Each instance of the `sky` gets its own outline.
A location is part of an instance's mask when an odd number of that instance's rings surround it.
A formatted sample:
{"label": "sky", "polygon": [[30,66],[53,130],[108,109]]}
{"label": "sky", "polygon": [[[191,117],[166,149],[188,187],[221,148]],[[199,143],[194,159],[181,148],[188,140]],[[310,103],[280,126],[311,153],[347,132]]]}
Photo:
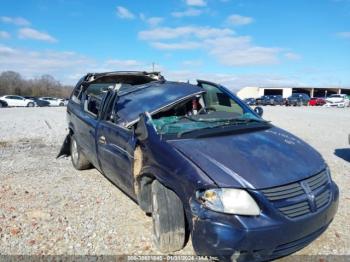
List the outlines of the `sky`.
{"label": "sky", "polygon": [[26,78],[33,78],[49,73],[64,84],[75,84],[82,75],[88,72],[98,72],[122,70],[153,70],[160,71],[167,79],[194,82],[197,78],[221,83],[232,89],[238,89],[245,86],[343,86],[350,87],[350,0],[169,0],[165,1],[117,0],[1,0],[0,17],[0,71],[13,70],[19,72]]}

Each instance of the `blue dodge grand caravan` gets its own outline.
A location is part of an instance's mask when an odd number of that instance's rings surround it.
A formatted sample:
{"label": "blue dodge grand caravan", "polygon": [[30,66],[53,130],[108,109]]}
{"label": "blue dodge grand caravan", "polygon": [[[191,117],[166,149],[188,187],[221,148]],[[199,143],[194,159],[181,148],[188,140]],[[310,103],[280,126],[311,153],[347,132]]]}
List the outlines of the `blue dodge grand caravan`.
{"label": "blue dodge grand caravan", "polygon": [[137,203],[144,212],[153,216],[154,243],[160,251],[167,253],[182,249],[190,235],[195,252],[199,255],[217,256],[220,260],[264,261],[288,255],[306,246],[324,232],[332,221],[337,210],[339,190],[332,180],[328,166],[317,151],[300,139],[262,119],[262,109],[258,107],[254,111],[223,86],[200,80],[197,85],[166,81],[159,73],[134,72],[89,73],[79,81],[71,96],[67,109],[69,132],[58,156],[71,156],[73,166],[80,170],[93,166]]}

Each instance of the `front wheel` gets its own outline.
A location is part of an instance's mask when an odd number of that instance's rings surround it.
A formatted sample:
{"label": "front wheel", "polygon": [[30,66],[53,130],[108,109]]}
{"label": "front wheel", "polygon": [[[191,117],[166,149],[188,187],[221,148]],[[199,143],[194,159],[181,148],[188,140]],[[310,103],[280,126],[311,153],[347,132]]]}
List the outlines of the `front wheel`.
{"label": "front wheel", "polygon": [[71,138],[70,150],[71,152],[71,160],[73,165],[75,169],[80,170],[84,170],[90,168],[91,166],[90,162],[87,159],[84,154],[81,150],[77,143],[76,139],[74,135],[72,135]]}
{"label": "front wheel", "polygon": [[29,102],[27,105],[27,107],[34,107],[34,103],[33,102]]}
{"label": "front wheel", "polygon": [[182,249],[185,243],[186,238],[185,233],[185,218],[182,201],[178,197],[174,192],[165,187],[156,180],[152,184],[152,209],[153,231],[154,242],[156,246],[161,252],[166,253],[176,251]]}

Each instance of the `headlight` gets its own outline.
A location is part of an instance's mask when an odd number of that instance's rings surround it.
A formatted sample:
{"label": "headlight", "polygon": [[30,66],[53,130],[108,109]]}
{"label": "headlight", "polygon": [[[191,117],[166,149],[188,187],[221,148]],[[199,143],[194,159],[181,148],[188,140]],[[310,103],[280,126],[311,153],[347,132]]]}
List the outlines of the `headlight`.
{"label": "headlight", "polygon": [[225,188],[221,189],[211,189],[201,192],[197,192],[197,199],[202,202],[205,207],[214,211],[231,214],[256,216],[260,214],[260,209],[254,200],[247,191],[239,189],[232,189]]}

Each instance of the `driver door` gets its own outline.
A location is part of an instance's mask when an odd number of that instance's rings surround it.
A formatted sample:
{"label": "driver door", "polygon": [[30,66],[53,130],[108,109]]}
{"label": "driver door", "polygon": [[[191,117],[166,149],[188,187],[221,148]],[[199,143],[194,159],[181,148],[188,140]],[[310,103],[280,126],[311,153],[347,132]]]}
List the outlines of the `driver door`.
{"label": "driver door", "polygon": [[[100,166],[105,176],[109,178],[109,179],[126,193],[132,197],[136,197],[134,190],[134,184],[132,172],[134,157],[134,151],[136,143],[135,135],[133,129],[125,128],[121,122],[122,121],[117,121],[115,112],[116,102],[112,100],[105,115],[101,120],[97,132],[97,147]],[[116,96],[113,100],[117,100]]]}

